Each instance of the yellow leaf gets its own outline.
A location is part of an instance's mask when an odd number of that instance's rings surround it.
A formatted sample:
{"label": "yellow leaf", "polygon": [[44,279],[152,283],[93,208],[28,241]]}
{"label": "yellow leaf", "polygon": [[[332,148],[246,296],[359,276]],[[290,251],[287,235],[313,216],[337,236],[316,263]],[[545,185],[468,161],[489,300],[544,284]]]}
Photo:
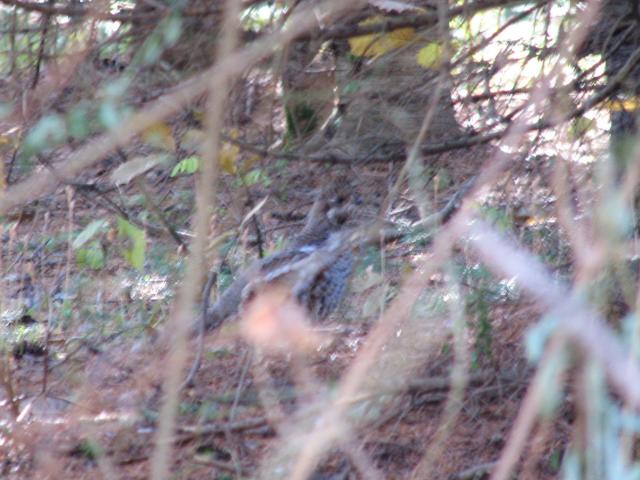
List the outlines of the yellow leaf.
{"label": "yellow leaf", "polygon": [[608,110],[616,112],[624,111],[631,112],[637,111],[639,108],[639,101],[638,97],[627,98],[629,99],[619,100],[609,100],[602,103]]}
{"label": "yellow leaf", "polygon": [[176,143],[173,137],[171,128],[167,123],[159,122],[152,125],[143,132],[142,136],[145,142],[151,146],[165,150],[172,151],[176,151]]}
{"label": "yellow leaf", "polygon": [[436,69],[441,65],[443,54],[443,50],[440,44],[436,42],[433,42],[428,44],[424,47],[420,49],[416,55],[416,60],[419,65],[425,67],[425,68]]}
{"label": "yellow leaf", "polygon": [[219,158],[219,164],[223,171],[227,173],[232,175],[237,173],[237,163],[240,151],[239,146],[224,142],[220,151]]}
{"label": "yellow leaf", "polygon": [[[382,34],[374,34],[358,36],[349,38],[351,53],[357,56],[372,57],[376,57],[384,54],[408,44],[416,38],[416,34],[414,28],[401,28]],[[361,25],[374,25],[382,22],[386,19],[382,16],[375,16],[358,23]]]}
{"label": "yellow leaf", "polygon": [[406,262],[402,265],[401,270],[401,274],[405,277],[414,272],[414,268],[410,263]]}
{"label": "yellow leaf", "polygon": [[0,149],[9,149],[17,147],[21,136],[12,131],[9,131],[8,134],[4,134],[0,135]]}

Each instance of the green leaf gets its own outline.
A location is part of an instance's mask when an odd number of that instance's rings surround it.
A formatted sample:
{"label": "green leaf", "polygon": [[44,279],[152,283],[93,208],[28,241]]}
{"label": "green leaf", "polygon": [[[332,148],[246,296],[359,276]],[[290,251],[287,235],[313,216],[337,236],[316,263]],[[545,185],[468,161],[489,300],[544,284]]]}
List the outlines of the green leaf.
{"label": "green leaf", "polygon": [[87,248],[81,248],[76,251],[76,261],[79,266],[85,267],[94,270],[99,270],[105,267],[105,254],[101,244],[97,241],[93,241]]}
{"label": "green leaf", "polygon": [[100,456],[102,452],[98,444],[90,440],[83,439],[71,450],[72,454],[82,456],[90,460],[94,460]]}
{"label": "green leaf", "polygon": [[75,239],[72,244],[72,249],[78,249],[94,237],[94,236],[108,225],[107,221],[103,219],[99,219],[93,221],[86,226],[78,235]]}
{"label": "green leaf", "polygon": [[244,177],[244,182],[246,186],[251,186],[260,183],[264,186],[269,186],[271,183],[271,181],[267,174],[261,169],[253,169],[247,173]]}
{"label": "green leaf", "polygon": [[143,270],[145,257],[146,237],[145,232],[121,217],[117,219],[118,229],[120,237],[124,237],[128,241],[129,245],[123,249],[123,256],[133,267],[141,271]]}
{"label": "green leaf", "polygon": [[182,160],[176,165],[173,168],[170,174],[171,177],[175,177],[179,175],[187,175],[192,174],[199,170],[201,161],[198,156],[191,156]]}

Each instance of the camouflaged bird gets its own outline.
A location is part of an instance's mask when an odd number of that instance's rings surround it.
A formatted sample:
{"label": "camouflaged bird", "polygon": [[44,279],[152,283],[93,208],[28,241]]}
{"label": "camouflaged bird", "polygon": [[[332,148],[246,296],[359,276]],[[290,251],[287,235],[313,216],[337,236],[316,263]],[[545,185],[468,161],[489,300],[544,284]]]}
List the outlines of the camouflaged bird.
{"label": "camouflaged bird", "polygon": [[[313,254],[322,250],[329,240],[332,234],[342,229],[352,215],[353,205],[349,203],[350,195],[341,193],[337,187],[322,189],[317,196],[306,218],[305,225],[284,250],[257,261],[241,272],[231,285],[214,304],[208,307],[204,316],[204,327],[209,330],[215,328],[227,319],[237,314],[244,302],[250,298],[260,286],[281,281],[286,277],[296,273],[300,276],[302,266]],[[333,312],[342,301],[354,263],[354,257],[352,251],[347,251],[326,262],[320,262],[320,268],[314,268],[308,271],[308,278],[297,279],[293,295],[296,299],[307,311],[313,319],[320,320],[325,318]],[[209,292],[205,290],[204,295],[208,297]]]}

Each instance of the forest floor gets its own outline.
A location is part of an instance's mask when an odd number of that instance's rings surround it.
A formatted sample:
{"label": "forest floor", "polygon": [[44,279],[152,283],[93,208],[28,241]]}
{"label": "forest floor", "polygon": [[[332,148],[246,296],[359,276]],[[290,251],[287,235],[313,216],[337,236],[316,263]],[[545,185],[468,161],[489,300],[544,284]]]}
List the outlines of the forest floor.
{"label": "forest floor", "polygon": [[[13,389],[13,403],[3,394],[2,424],[16,426],[0,435],[0,462],[2,478],[65,478],[148,478],[154,447],[157,415],[162,396],[164,352],[157,346],[180,281],[185,249],[173,244],[168,235],[150,236],[145,272],[137,272],[115,252],[120,248],[114,231],[115,215],[79,198],[71,207],[64,190],[22,214],[5,234],[4,283],[5,312],[12,311],[13,353],[4,386]],[[486,478],[499,458],[522,403],[532,371],[522,347],[526,330],[541,317],[535,306],[518,296],[486,301],[481,324],[490,328],[481,340],[478,311],[469,311],[469,348],[475,353],[459,413],[450,426],[443,426],[453,360],[447,344],[429,358],[368,427],[355,433],[354,444],[384,478],[408,478],[437,442],[438,452],[426,478]],[[193,383],[181,392],[172,476],[181,479],[254,477],[278,438],[279,425],[273,425],[264,409],[252,351],[232,324],[205,336],[203,362]],[[307,367],[323,385],[334,385],[353,362],[378,316],[374,311],[363,317],[362,309],[376,294],[375,289],[357,287],[371,282],[373,267],[362,261],[351,284],[358,288],[335,316],[316,328],[331,339],[309,358]],[[518,478],[555,478],[571,428],[572,411],[562,411],[550,424],[541,424],[528,444]],[[104,267],[95,269],[79,266],[66,249],[70,207],[74,232],[94,218],[104,218],[109,225],[100,240],[109,256]],[[283,413],[295,412],[303,400],[297,392],[289,357],[280,355],[261,360]],[[314,479],[363,478],[362,467],[354,466],[352,457],[337,449],[321,462]],[[162,181],[152,195],[172,203],[171,192],[189,191],[192,176]],[[388,256],[395,275],[381,280],[389,288],[398,287],[408,255],[402,250]],[[297,227],[278,229],[272,215],[265,223],[270,249]],[[221,191],[221,202],[233,211],[231,188]],[[39,340],[31,342],[26,332],[34,325],[39,329]],[[238,251],[250,258],[250,237]],[[188,208],[178,205],[172,216],[184,215]],[[276,211],[292,204],[277,200]],[[461,263],[474,263],[461,252]],[[482,293],[477,284],[465,287]],[[434,276],[432,283],[441,282],[441,276]]]}
{"label": "forest floor", "polygon": [[[161,162],[143,175],[144,182],[114,188],[111,174],[123,158],[114,155],[83,174],[78,182],[24,208],[3,225],[0,261],[4,342],[8,347],[0,392],[0,477],[10,479],[43,478],[148,478],[151,470],[167,354],[161,346],[184,272],[188,246],[177,244],[174,233],[190,232],[195,175],[171,175],[171,168]],[[533,371],[522,346],[527,330],[544,314],[501,279],[492,278],[460,245],[452,263],[462,290],[469,352],[468,381],[454,419],[447,417],[453,362],[451,334],[414,369],[406,385],[396,391],[366,426],[353,432],[349,448],[337,448],[321,460],[313,479],[333,480],[370,477],[392,478],[486,479],[500,457],[519,412]],[[171,468],[173,479],[254,478],[287,430],[265,408],[265,389],[276,397],[277,409],[286,417],[304,408],[305,400],[291,355],[259,357],[238,332],[235,322],[204,336],[203,362],[193,382],[181,391]],[[232,232],[228,237],[212,235],[204,264],[218,267],[221,289],[239,268],[258,255],[259,245],[267,252],[277,251],[300,226],[313,198],[313,188],[333,180],[333,169],[295,160],[258,162],[249,154],[242,158],[250,172],[241,182],[232,165],[224,165],[213,223],[217,232]],[[305,362],[306,374],[330,392],[357,358],[380,317],[380,305],[388,305],[408,274],[430,255],[430,243],[416,241],[361,253],[346,303],[327,322],[312,327],[326,340]],[[552,230],[548,176],[522,162],[487,199],[486,216],[526,244],[554,269],[567,269],[562,239]],[[572,428],[572,407],[565,407],[554,418],[537,426],[518,467],[519,478],[556,478]],[[431,204],[440,207],[478,167],[455,155],[428,168]],[[360,180],[364,192],[378,198],[386,193],[401,165],[342,168]],[[123,232],[117,222],[125,210],[145,235],[144,269],[136,270],[126,258],[140,238],[135,228]],[[186,116],[158,132],[161,145],[194,136],[193,118]],[[402,195],[393,208],[411,222],[418,215],[409,195]],[[448,281],[441,271],[430,277],[424,290],[440,291]],[[273,101],[265,99],[269,114],[253,116],[255,124],[271,125]],[[242,222],[246,213],[269,197],[258,213],[259,223]],[[126,156],[149,155],[149,146],[140,142]],[[174,232],[168,230],[149,205],[154,203]],[[14,176],[28,175],[30,167],[15,166]],[[63,161],[68,152],[62,148],[50,162]],[[189,353],[197,351],[196,340],[191,339]]]}

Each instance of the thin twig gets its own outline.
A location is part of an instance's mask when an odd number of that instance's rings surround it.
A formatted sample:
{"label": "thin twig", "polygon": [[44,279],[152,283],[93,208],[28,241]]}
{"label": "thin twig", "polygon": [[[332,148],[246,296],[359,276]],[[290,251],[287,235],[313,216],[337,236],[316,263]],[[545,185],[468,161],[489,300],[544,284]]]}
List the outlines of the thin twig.
{"label": "thin twig", "polygon": [[[43,24],[37,58],[35,67],[34,76],[31,85],[32,90],[36,88],[40,75],[40,71],[44,53],[46,40],[50,25],[52,16],[51,13],[46,13],[42,19]],[[48,6],[53,7],[55,0],[48,0]]]}
{"label": "thin twig", "polygon": [[211,290],[217,279],[217,272],[211,271],[208,276],[207,281],[203,290],[201,302],[201,317],[197,323],[196,342],[196,353],[189,371],[180,389],[193,385],[193,381],[200,367],[204,348],[204,337],[207,313],[209,311]]}

